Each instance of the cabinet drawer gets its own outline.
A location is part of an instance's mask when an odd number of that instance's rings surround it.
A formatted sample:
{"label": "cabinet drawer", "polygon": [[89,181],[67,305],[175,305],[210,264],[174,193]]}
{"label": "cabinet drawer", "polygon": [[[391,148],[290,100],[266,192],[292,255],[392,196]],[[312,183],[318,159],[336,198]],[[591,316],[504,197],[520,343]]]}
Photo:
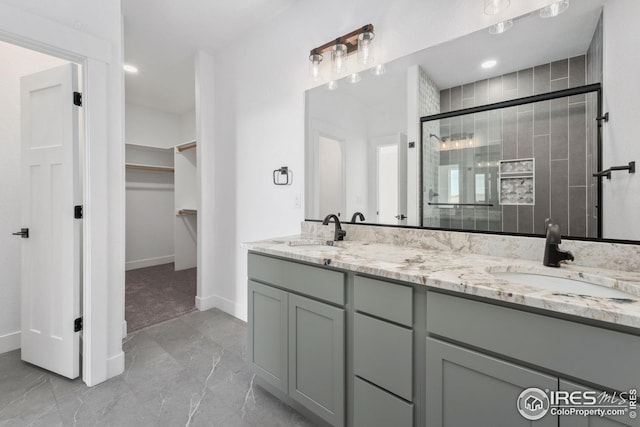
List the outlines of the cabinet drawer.
{"label": "cabinet drawer", "polygon": [[406,402],[356,377],[354,383],[354,427],[411,427],[413,424],[413,405]]}
{"label": "cabinet drawer", "polygon": [[344,274],[339,272],[255,254],[249,252],[248,259],[248,275],[250,279],[274,285],[281,288],[344,306],[345,299]]}
{"label": "cabinet drawer", "polygon": [[412,328],[413,320],[413,288],[406,286],[360,276],[356,276],[354,284],[354,306],[356,310],[398,323]]}
{"label": "cabinet drawer", "polygon": [[640,355],[640,337],[633,335],[491,304],[429,291],[427,295],[427,328],[429,334],[434,334],[476,347],[481,348],[595,384],[617,390],[627,390],[638,387],[640,383],[640,371],[637,366],[637,357],[631,355]]}
{"label": "cabinet drawer", "polygon": [[408,329],[361,314],[357,313],[354,316],[354,373],[359,376],[407,400],[412,402],[413,376],[413,353],[412,331]]}

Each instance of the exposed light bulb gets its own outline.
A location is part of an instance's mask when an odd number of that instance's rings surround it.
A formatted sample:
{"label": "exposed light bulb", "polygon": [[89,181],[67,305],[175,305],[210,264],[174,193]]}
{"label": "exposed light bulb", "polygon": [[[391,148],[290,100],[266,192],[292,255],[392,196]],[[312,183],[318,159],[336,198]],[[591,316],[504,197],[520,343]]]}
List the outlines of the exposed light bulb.
{"label": "exposed light bulb", "polygon": [[358,62],[363,65],[368,65],[372,64],[374,60],[371,43],[374,37],[374,32],[365,31],[358,35]]}
{"label": "exposed light bulb", "polygon": [[489,28],[489,33],[492,34],[501,34],[509,30],[513,25],[513,20],[508,20],[506,21],[500,22],[496,24],[495,24]]}
{"label": "exposed light bulb", "polygon": [[326,84],[328,90],[332,91],[337,89],[338,87],[338,83],[336,80],[332,80],[328,82],[327,85]]}
{"label": "exposed light bulb", "polygon": [[568,0],[562,0],[557,2],[540,9],[540,18],[550,18],[555,17],[563,13],[568,9],[570,1]]}
{"label": "exposed light bulb", "polygon": [[361,81],[361,77],[359,73],[352,73],[347,77],[347,81],[352,84],[355,84]]}
{"label": "exposed light bulb", "polygon": [[380,76],[385,74],[386,72],[386,68],[384,64],[379,64],[371,68],[371,73],[376,76]]}
{"label": "exposed light bulb", "polygon": [[484,0],[484,10],[485,14],[490,15],[495,15],[499,13],[505,9],[510,6],[510,0]]}
{"label": "exposed light bulb", "polygon": [[133,74],[137,74],[139,70],[138,69],[136,66],[129,64],[124,64],[123,66],[123,70],[128,73]]}
{"label": "exposed light bulb", "polygon": [[310,63],[310,67],[309,74],[312,81],[317,82],[322,81],[321,64],[323,59],[323,55],[318,53],[312,53],[309,57]]}
{"label": "exposed light bulb", "polygon": [[346,44],[336,43],[333,47],[331,51],[331,58],[333,70],[334,75],[338,75],[342,74],[346,72],[348,67],[347,60],[347,55],[348,53]]}

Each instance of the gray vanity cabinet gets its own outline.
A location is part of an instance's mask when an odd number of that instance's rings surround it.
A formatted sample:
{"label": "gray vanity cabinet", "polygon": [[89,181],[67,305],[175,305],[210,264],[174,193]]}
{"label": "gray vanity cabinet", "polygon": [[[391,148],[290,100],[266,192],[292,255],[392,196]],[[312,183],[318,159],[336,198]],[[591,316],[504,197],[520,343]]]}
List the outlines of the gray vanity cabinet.
{"label": "gray vanity cabinet", "polygon": [[356,275],[354,281],[353,348],[354,392],[354,427],[384,427],[392,425],[396,427],[412,427],[414,422],[414,376],[413,359],[414,355],[413,338],[413,288],[399,284]]}
{"label": "gray vanity cabinet", "polygon": [[[580,416],[564,416],[560,417],[559,427],[626,427],[636,427],[640,426],[640,418],[632,419],[627,415],[621,416],[592,416],[588,417]],[[571,392],[576,391],[585,391],[594,390],[594,389],[586,386],[577,384],[573,382],[561,379],[559,385],[560,390]],[[598,394],[603,390],[595,390]]]}
{"label": "gray vanity cabinet", "polygon": [[345,380],[344,319],[344,310],[316,301],[293,294],[289,294],[289,396],[335,426],[341,426],[344,422],[344,384]]}
{"label": "gray vanity cabinet", "polygon": [[431,338],[427,338],[426,385],[426,414],[427,426],[456,427],[477,426],[508,427],[543,426],[558,427],[558,417],[546,416],[537,421],[529,421],[522,417],[516,407],[517,398],[523,390],[529,387],[555,390],[559,384],[557,378],[489,356]]}
{"label": "gray vanity cabinet", "polygon": [[283,392],[288,394],[288,293],[282,290],[255,282],[250,280],[248,286],[249,293],[248,298],[249,303],[248,318],[249,331],[248,350],[249,358],[255,372],[267,382]]}
{"label": "gray vanity cabinet", "polygon": [[249,267],[248,348],[250,364],[258,377],[272,387],[334,426],[341,427],[345,425],[345,313],[344,306],[345,292],[344,273],[249,253]]}

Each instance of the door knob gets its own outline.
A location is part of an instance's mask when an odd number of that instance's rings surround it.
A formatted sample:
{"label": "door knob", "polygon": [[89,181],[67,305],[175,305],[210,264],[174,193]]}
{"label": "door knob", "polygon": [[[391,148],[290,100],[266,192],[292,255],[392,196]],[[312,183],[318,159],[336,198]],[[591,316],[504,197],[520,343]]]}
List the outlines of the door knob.
{"label": "door knob", "polygon": [[21,228],[21,231],[13,233],[11,234],[13,235],[20,236],[23,238],[29,238],[29,229],[27,228]]}
{"label": "door knob", "polygon": [[403,220],[407,218],[408,217],[403,214],[399,214],[401,215],[396,215],[395,218],[401,220]]}

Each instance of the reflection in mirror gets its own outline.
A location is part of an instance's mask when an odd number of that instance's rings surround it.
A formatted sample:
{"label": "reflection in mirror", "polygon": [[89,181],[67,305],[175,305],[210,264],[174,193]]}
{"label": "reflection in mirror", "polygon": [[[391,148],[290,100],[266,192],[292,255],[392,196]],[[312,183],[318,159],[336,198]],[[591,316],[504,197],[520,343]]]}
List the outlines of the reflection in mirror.
{"label": "reflection in mirror", "polygon": [[[424,188],[428,196],[424,203],[424,225],[438,228],[545,234],[545,218],[551,218],[573,237],[598,237],[596,180],[591,176],[598,170],[593,161],[598,150],[596,123],[599,99],[599,85],[584,86],[589,73],[585,73],[585,55],[538,66],[512,74],[441,91],[441,100],[446,98],[441,114],[423,118]],[[474,104],[477,96],[492,102],[500,102],[505,95],[505,85],[516,84],[520,98],[496,104],[488,111],[470,112],[490,108],[486,101],[479,107],[447,112],[449,105]],[[562,90],[548,92],[551,85],[550,74],[562,75],[567,74]],[[451,104],[451,93],[459,98]]]}
{"label": "reflection in mirror", "polygon": [[[603,62],[607,61],[610,76],[618,60],[603,51],[619,43],[625,32],[613,27],[604,35],[603,4],[617,14],[623,13],[624,4],[602,0],[573,1],[568,10],[555,18],[542,19],[538,11],[513,19],[513,26],[503,34],[491,34],[488,28],[387,63],[387,73],[379,77],[361,71],[362,81],[355,85],[339,79],[337,90],[329,91],[325,85],[307,91],[306,140],[306,219],[321,219],[328,213],[319,203],[319,168],[318,145],[322,134],[343,141],[342,218],[347,219],[357,210],[364,212],[368,223],[411,225],[440,228],[544,235],[544,221],[549,215],[560,224],[564,236],[595,238],[624,237],[607,235],[611,220],[602,221],[616,209],[607,200],[625,198],[623,172],[609,180],[592,176],[600,170],[634,160],[633,155],[624,155],[627,132],[615,134],[616,126],[626,130],[630,124],[614,120],[599,128],[600,105],[613,109],[609,101],[612,87],[620,92],[619,83],[603,80]],[[601,84],[601,91],[587,91],[557,98],[444,117],[435,115],[580,87]],[[630,98],[629,108],[636,108]],[[486,61],[493,67],[482,67]],[[438,119],[424,120],[430,115]]]}
{"label": "reflection in mirror", "polygon": [[391,67],[381,77],[363,71],[360,81],[355,84],[342,80],[336,90],[329,90],[324,86],[307,91],[307,173],[306,218],[322,218],[330,213],[339,214],[341,220],[348,221],[355,212],[362,212],[368,223],[406,224],[407,206],[407,86],[406,67]]}

